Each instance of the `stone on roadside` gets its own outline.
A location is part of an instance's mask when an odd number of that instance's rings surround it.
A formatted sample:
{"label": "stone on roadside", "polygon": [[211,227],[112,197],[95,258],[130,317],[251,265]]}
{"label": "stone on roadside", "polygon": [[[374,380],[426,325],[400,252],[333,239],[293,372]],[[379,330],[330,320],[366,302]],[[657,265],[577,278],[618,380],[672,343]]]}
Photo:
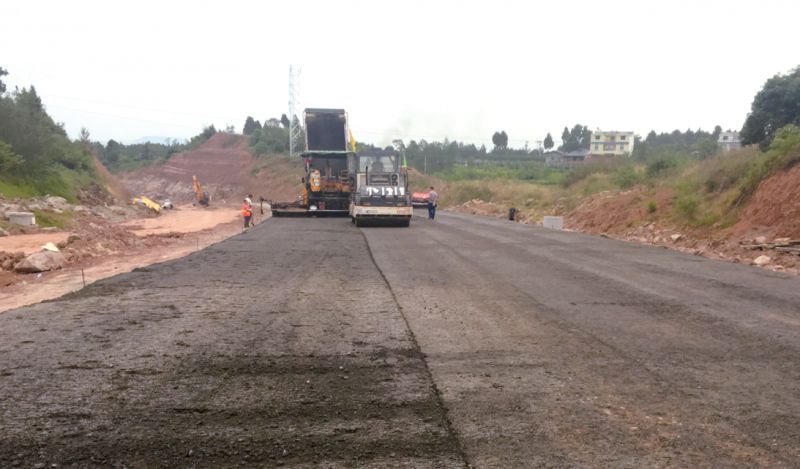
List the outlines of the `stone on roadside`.
{"label": "stone on roadside", "polygon": [[57,196],[49,196],[44,198],[43,202],[49,207],[53,209],[57,209],[64,210],[69,208],[69,204],[65,198]]}
{"label": "stone on roadside", "polygon": [[61,252],[43,251],[37,253],[31,254],[15,266],[15,271],[19,273],[35,273],[59,269],[63,267],[66,263],[66,259]]}
{"label": "stone on roadside", "polygon": [[9,232],[2,228],[0,228],[0,237],[2,237],[9,236]]}
{"label": "stone on roadside", "polygon": [[0,287],[4,287],[12,284],[14,280],[14,275],[12,272],[4,271],[0,271]]}
{"label": "stone on roadside", "polygon": [[670,235],[670,238],[674,243],[682,238],[682,235],[677,233]]}
{"label": "stone on roadside", "polygon": [[770,263],[772,259],[768,256],[764,255],[761,255],[754,259],[752,263],[758,266],[762,266],[766,265]]}
{"label": "stone on roadside", "polygon": [[766,244],[767,240],[766,236],[758,236],[753,240],[754,242],[754,244]]}

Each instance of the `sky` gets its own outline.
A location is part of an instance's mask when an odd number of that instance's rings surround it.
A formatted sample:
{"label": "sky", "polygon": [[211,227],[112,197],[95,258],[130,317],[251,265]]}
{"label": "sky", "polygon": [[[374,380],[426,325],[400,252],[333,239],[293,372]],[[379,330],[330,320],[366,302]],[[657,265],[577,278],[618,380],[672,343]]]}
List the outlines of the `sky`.
{"label": "sky", "polygon": [[493,132],[505,129],[511,147],[535,146],[549,131],[558,143],[563,127],[580,123],[593,129],[634,131],[639,134],[714,127],[741,129],[753,98],[769,77],[800,65],[796,35],[800,2],[775,0],[747,1],[676,0],[538,1],[377,1],[172,1],[0,0],[0,66],[10,72],[4,79],[9,88],[35,86],[49,112],[75,139],[83,126],[94,140],[132,142],[148,135],[187,139],[209,124],[241,128],[248,114],[261,121],[287,112],[289,65],[301,69],[297,84],[299,107],[333,107],[347,109],[355,139],[385,145],[396,139],[457,140],[490,146]]}

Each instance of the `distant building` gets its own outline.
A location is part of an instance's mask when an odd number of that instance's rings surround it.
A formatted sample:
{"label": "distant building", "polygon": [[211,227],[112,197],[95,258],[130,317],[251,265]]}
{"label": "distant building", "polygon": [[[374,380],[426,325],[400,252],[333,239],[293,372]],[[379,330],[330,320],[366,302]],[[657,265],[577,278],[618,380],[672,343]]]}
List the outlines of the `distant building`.
{"label": "distant building", "polygon": [[589,150],[584,149],[580,149],[572,152],[552,151],[544,154],[546,166],[556,168],[570,168],[584,163],[589,157]]}
{"label": "distant building", "polygon": [[591,156],[628,156],[633,152],[634,142],[634,133],[622,131],[602,131],[598,129],[592,133],[590,147],[589,151]]}
{"label": "distant building", "polygon": [[725,152],[741,148],[741,143],[739,133],[734,131],[728,131],[724,132],[721,132],[718,138],[718,144],[721,149]]}

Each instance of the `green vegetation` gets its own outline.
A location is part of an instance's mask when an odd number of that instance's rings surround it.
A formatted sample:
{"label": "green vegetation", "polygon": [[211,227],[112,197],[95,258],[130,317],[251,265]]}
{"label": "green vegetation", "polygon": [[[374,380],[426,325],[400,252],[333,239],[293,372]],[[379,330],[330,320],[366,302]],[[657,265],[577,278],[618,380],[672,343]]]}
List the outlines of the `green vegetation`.
{"label": "green vegetation", "polygon": [[103,164],[112,172],[130,171],[150,165],[163,163],[170,158],[173,154],[197,148],[219,132],[213,124],[206,127],[197,135],[182,143],[176,140],[169,140],[165,143],[148,143],[125,145],[112,139],[104,145],[98,142],[93,143],[93,150]]}
{"label": "green vegetation", "polygon": [[[0,192],[7,197],[26,197],[49,194],[61,196],[73,202],[80,188],[95,178],[96,173],[87,141],[70,141],[61,124],[55,123],[45,110],[41,100],[33,86],[5,94],[5,86],[0,80]],[[8,73],[0,69],[0,78]]]}
{"label": "green vegetation", "polygon": [[[790,124],[777,131],[767,152],[750,161],[742,178],[737,203],[748,199],[755,191],[762,180],[778,171],[786,169],[800,162],[800,127]],[[727,177],[731,179],[732,174]]]}
{"label": "green vegetation", "polygon": [[[634,198],[647,216],[659,213],[676,223],[699,227],[725,228],[737,222],[740,209],[764,179],[800,162],[800,127],[789,125],[776,132],[768,151],[762,153],[756,146],[726,153],[697,152],[697,145],[709,140],[711,134],[703,131],[663,134],[662,140],[644,144],[645,150],[629,158],[599,158],[568,170],[551,169],[536,160],[520,161],[503,159],[475,161],[472,165],[455,165],[428,175],[413,175],[414,188],[421,189],[431,185],[441,188],[443,204],[457,205],[477,199],[490,203],[484,209],[501,216],[511,205],[521,210],[524,216],[535,218],[552,212],[556,206],[568,211],[585,197],[605,191],[619,191],[638,187],[642,194]],[[671,203],[659,208],[655,200],[656,193],[671,195]]]}
{"label": "green vegetation", "polygon": [[548,167],[537,161],[499,161],[497,162],[485,162],[479,165],[471,166],[453,166],[447,169],[434,173],[437,177],[448,181],[471,180],[500,179],[513,179],[533,182],[544,185],[561,184],[566,172]]}
{"label": "green vegetation", "polygon": [[763,151],[769,147],[778,130],[787,125],[800,125],[800,65],[786,75],[776,75],[768,80],[760,91],[756,95],[753,101],[750,112],[741,131],[742,144],[759,144]]}
{"label": "green vegetation", "polygon": [[271,154],[284,154],[289,152],[289,129],[281,125],[279,120],[274,119],[268,119],[262,128],[254,128],[250,134],[249,144],[257,156],[261,156]]}
{"label": "green vegetation", "polygon": [[58,213],[49,211],[35,210],[34,214],[36,218],[37,225],[41,227],[54,227],[60,229],[67,229],[71,227],[73,220],[73,213],[71,212]]}

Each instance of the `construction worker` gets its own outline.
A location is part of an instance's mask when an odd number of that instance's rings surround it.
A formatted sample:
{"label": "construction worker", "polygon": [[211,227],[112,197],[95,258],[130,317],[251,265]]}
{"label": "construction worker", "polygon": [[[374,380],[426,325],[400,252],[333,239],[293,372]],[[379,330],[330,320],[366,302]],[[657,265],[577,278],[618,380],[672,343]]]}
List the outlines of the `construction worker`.
{"label": "construction worker", "polygon": [[435,216],[436,208],[438,204],[438,200],[439,196],[437,192],[435,191],[433,186],[430,186],[430,190],[428,194],[428,204],[427,206],[430,220],[434,220]]}
{"label": "construction worker", "polygon": [[252,204],[249,200],[249,198],[245,198],[243,202],[242,209],[241,210],[244,222],[244,227],[242,228],[246,231],[251,224],[252,216]]}
{"label": "construction worker", "polygon": [[250,225],[248,225],[252,227],[254,226],[253,207],[252,201],[253,195],[249,193],[245,199],[245,202],[248,206],[251,214]]}

